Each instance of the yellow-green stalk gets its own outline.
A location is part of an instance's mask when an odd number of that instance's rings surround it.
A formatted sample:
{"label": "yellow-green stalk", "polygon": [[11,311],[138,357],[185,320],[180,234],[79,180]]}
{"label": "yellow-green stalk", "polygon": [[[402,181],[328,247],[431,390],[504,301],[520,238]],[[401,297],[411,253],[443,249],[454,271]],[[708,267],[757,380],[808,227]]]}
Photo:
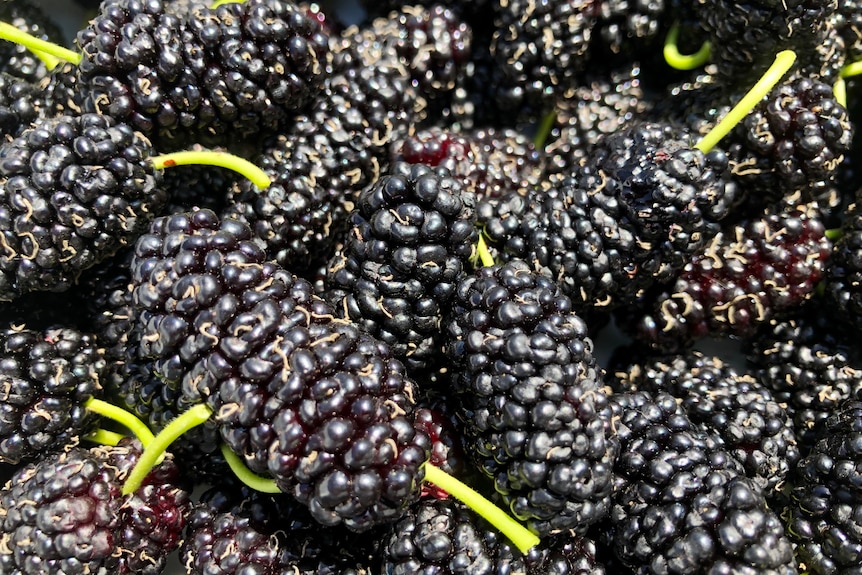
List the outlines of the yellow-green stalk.
{"label": "yellow-green stalk", "polygon": [[81,54],[68,49],[48,41],[41,39],[23,31],[5,22],[0,21],[0,39],[4,39],[23,46],[30,50],[38,57],[43,58],[45,53],[62,61],[70,62],[79,65],[82,59]]}
{"label": "yellow-green stalk", "polygon": [[118,445],[120,441],[127,436],[115,432],[99,428],[83,436],[84,440],[103,445],[114,446]]}
{"label": "yellow-green stalk", "polygon": [[[424,468],[426,481],[439,487],[472,509],[496,528],[524,553],[539,543],[539,538],[473,489],[436,467],[426,462]],[[135,492],[172,443],[185,432],[206,422],[214,414],[206,404],[197,404],[169,423],[145,448],[140,458],[123,485],[122,492],[125,495]],[[280,491],[273,479],[260,476],[249,470],[238,456],[232,452],[226,445],[222,443],[221,450],[228,464],[239,480],[251,488],[268,493],[276,493]]]}
{"label": "yellow-green stalk", "polygon": [[271,180],[263,170],[247,160],[229,153],[205,150],[196,150],[194,151],[182,151],[151,157],[150,159],[156,169],[162,170],[169,167],[188,165],[210,165],[230,169],[249,179],[258,188],[264,189],[270,186]]}
{"label": "yellow-green stalk", "polygon": [[786,50],[777,54],[774,62],[760,79],[715,127],[698,142],[694,147],[704,153],[707,153],[725,136],[765,97],[787,72],[792,66],[796,59],[796,54],[791,50]]}
{"label": "yellow-green stalk", "polygon": [[710,57],[711,50],[709,42],[704,42],[696,53],[687,55],[681,54],[678,47],[678,39],[680,31],[680,26],[679,22],[675,22],[669,31],[663,49],[663,54],[666,61],[671,67],[680,70],[692,70],[700,67],[707,63]]}
{"label": "yellow-green stalk", "polygon": [[152,469],[162,458],[167,449],[173,442],[187,431],[206,422],[212,414],[212,410],[205,404],[197,404],[173,420],[146,446],[137,463],[130,473],[123,486],[122,493],[126,495],[133,493],[139,489],[143,481]]}
{"label": "yellow-green stalk", "polygon": [[227,444],[222,443],[220,447],[221,452],[231,470],[240,481],[250,488],[257,491],[274,494],[282,492],[272,478],[257,475],[246,466],[239,456],[234,453]]}
{"label": "yellow-green stalk", "polygon": [[117,422],[130,430],[138,439],[145,448],[151,443],[154,438],[153,434],[147,426],[138,418],[135,415],[124,409],[99,399],[95,398],[91,398],[84,403],[84,407],[88,410],[92,412]]}

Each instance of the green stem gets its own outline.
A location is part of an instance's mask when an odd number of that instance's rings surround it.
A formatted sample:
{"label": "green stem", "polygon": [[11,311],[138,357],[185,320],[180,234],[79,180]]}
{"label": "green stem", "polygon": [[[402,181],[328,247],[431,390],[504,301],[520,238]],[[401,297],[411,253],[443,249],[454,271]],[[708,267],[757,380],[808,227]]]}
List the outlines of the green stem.
{"label": "green stem", "polygon": [[774,62],[761,78],[714,128],[701,139],[694,147],[704,153],[707,153],[742,120],[772,89],[781,79],[791,67],[796,59],[796,54],[791,50],[786,50],[777,54]]}
{"label": "green stem", "polygon": [[133,414],[126,410],[97,398],[91,398],[85,402],[84,407],[90,411],[119,423],[129,429],[138,439],[145,448],[153,441],[154,435],[146,425],[138,418]]}
{"label": "green stem", "polygon": [[82,61],[82,55],[78,53],[48,41],[43,40],[21,30],[5,22],[0,22],[0,39],[4,39],[23,46],[29,49],[38,55],[39,51],[55,57],[61,60],[70,62],[77,65]]}
{"label": "green stem", "polygon": [[491,267],[495,265],[494,258],[490,252],[484,237],[484,233],[480,232],[477,244],[477,252],[479,259],[484,267]]}
{"label": "green stem", "polygon": [[198,151],[184,151],[155,156],[150,158],[156,169],[162,170],[168,167],[187,165],[208,165],[222,167],[233,170],[247,178],[259,188],[264,189],[271,185],[271,180],[263,170],[247,160],[229,153],[204,150]]}
{"label": "green stem", "polygon": [[843,236],[843,230],[840,228],[831,228],[826,230],[824,234],[826,238],[833,242],[837,241],[839,239]]}
{"label": "green stem", "polygon": [[99,428],[83,436],[84,440],[96,443],[102,445],[116,446],[120,441],[126,437],[125,435]]}
{"label": "green stem", "polygon": [[490,501],[462,482],[427,462],[424,467],[426,481],[439,487],[469,507],[486,520],[512,541],[521,552],[526,554],[529,550],[539,544],[540,540],[537,536],[518,523]]}
{"label": "green stem", "polygon": [[534,145],[537,150],[543,150],[547,141],[549,135],[553,127],[557,115],[555,110],[553,110],[544,116],[540,125],[538,128],[533,141]]}
{"label": "green stem", "polygon": [[840,77],[845,78],[853,77],[862,73],[862,60],[859,60],[845,66],[841,69],[840,73]]}
{"label": "green stem", "polygon": [[52,55],[37,49],[31,49],[31,52],[40,60],[45,64],[46,68],[50,71],[54,70],[59,64],[62,60]]}
{"label": "green stem", "polygon": [[278,487],[274,479],[261,476],[254,473],[247,467],[237,454],[233,452],[227,444],[222,443],[220,447],[223,456],[231,469],[240,481],[250,488],[261,492],[274,494],[283,492]]}
{"label": "green stem", "polygon": [[840,76],[836,81],[833,87],[833,92],[835,99],[842,107],[847,108],[847,95],[846,84],[845,80]]}
{"label": "green stem", "polygon": [[145,478],[162,457],[169,446],[178,438],[189,430],[206,422],[212,416],[212,410],[205,404],[201,403],[194,406],[170,422],[162,431],[158,433],[150,444],[146,446],[139,460],[130,473],[123,486],[122,492],[125,496],[138,490]]}
{"label": "green stem", "polygon": [[224,4],[233,3],[241,3],[245,1],[246,0],[216,0],[210,5],[210,9],[215,9],[220,6]]}
{"label": "green stem", "polygon": [[664,45],[663,52],[664,57],[667,63],[672,67],[679,70],[692,70],[700,67],[708,61],[710,56],[711,50],[709,42],[704,42],[698,51],[693,54],[685,55],[680,53],[678,47],[678,39],[680,31],[680,26],[679,22],[675,22],[669,31]]}

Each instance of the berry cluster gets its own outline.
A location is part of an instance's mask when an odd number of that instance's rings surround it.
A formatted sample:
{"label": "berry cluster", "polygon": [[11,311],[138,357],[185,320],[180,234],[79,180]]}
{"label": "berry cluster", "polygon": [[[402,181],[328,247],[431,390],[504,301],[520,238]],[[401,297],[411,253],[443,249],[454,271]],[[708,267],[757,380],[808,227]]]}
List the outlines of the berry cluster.
{"label": "berry cluster", "polygon": [[108,0],[84,2],[91,13],[69,44],[34,0],[0,3],[0,563],[1,573],[195,575],[301,574],[548,575],[836,574],[862,571],[862,372],[862,222],[854,134],[862,38],[862,3],[848,0],[647,0],[358,1],[359,15],[337,2],[314,4],[290,0]]}

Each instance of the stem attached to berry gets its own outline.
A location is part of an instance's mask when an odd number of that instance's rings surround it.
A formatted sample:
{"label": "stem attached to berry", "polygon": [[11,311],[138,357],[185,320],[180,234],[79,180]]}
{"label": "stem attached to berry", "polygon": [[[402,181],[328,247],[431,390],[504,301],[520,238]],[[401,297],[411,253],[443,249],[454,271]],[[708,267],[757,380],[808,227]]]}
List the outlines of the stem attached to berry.
{"label": "stem attached to berry", "polygon": [[231,469],[239,480],[251,489],[262,492],[274,494],[283,492],[278,487],[275,480],[255,474],[245,465],[237,454],[233,452],[227,444],[222,443],[220,449],[223,456]]}
{"label": "stem attached to berry", "polygon": [[839,77],[835,82],[833,86],[833,92],[835,99],[842,107],[847,108],[847,95],[846,84],[843,77]]}
{"label": "stem attached to berry", "polygon": [[796,59],[796,54],[791,50],[785,50],[777,54],[774,62],[761,78],[712,130],[705,135],[694,147],[702,152],[707,153],[740,122],[744,119],[753,108],[764,98],[781,79],[791,67]]}
{"label": "stem attached to berry", "polygon": [[46,41],[20,30],[14,26],[5,22],[0,22],[0,39],[4,39],[23,46],[32,51],[41,58],[39,52],[79,65],[82,59],[82,55],[78,53],[53,43]]}
{"label": "stem attached to berry", "polygon": [[212,408],[202,403],[192,407],[174,419],[146,446],[139,460],[131,471],[122,488],[123,496],[133,493],[139,489],[143,481],[155,465],[159,462],[169,446],[178,438],[189,430],[206,422],[212,415]]}
{"label": "stem attached to berry", "polygon": [[538,128],[533,141],[535,148],[540,151],[544,149],[546,143],[552,129],[557,116],[556,110],[553,110],[544,116]]}
{"label": "stem attached to berry", "polygon": [[[427,462],[424,467],[426,481],[439,487],[469,507],[495,527],[508,538],[524,553],[541,542],[538,537],[518,523],[490,501],[462,482]],[[231,469],[240,481],[252,489],[266,493],[282,493],[274,480],[254,474],[224,442],[221,446],[221,451]]]}
{"label": "stem attached to berry", "polygon": [[111,431],[99,428],[83,436],[83,439],[101,445],[115,446],[127,436]]}
{"label": "stem attached to berry", "polygon": [[126,410],[97,398],[91,398],[85,402],[84,407],[92,412],[117,422],[129,429],[138,439],[145,448],[153,441],[154,435],[146,425],[138,418],[133,414]]}
{"label": "stem attached to berry", "polygon": [[199,151],[184,151],[156,156],[150,158],[156,169],[162,170],[168,167],[187,165],[208,165],[226,168],[235,171],[248,179],[260,189],[268,188],[271,184],[271,180],[263,170],[247,160],[229,153],[204,150]]}
{"label": "stem attached to berry", "polygon": [[706,63],[709,59],[711,51],[710,42],[704,42],[700,48],[696,53],[687,55],[681,54],[678,48],[678,39],[680,31],[680,26],[679,22],[675,22],[669,31],[667,35],[663,50],[663,54],[666,61],[671,67],[680,70],[692,70],[698,68]]}
{"label": "stem attached to berry", "polygon": [[512,541],[522,553],[526,553],[532,548],[539,544],[540,539],[483,496],[462,482],[429,463],[425,463],[425,480],[439,487],[469,507],[486,520]]}
{"label": "stem attached to berry", "polygon": [[241,3],[245,1],[246,0],[216,0],[208,7],[211,9],[215,9],[220,6],[224,4],[233,3]]}

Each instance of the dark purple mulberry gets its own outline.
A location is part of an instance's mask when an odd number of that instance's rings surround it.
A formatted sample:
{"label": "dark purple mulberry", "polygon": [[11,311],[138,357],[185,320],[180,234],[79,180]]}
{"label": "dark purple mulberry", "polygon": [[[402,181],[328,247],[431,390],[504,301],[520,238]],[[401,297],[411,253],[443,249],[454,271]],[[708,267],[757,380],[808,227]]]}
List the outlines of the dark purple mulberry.
{"label": "dark purple mulberry", "polygon": [[427,436],[415,427],[413,419],[413,385],[387,346],[335,316],[333,309],[313,295],[313,287],[268,261],[247,227],[233,220],[220,221],[211,211],[201,211],[157,219],[138,242],[132,263],[133,297],[142,330],[140,347],[142,356],[152,358],[155,373],[166,381],[181,382],[180,407],[206,402],[215,414],[208,424],[217,428],[223,440],[256,473],[273,476],[279,487],[308,506],[316,520],[329,525],[340,523],[359,531],[398,517],[419,494],[430,447]]}
{"label": "dark purple mulberry", "polygon": [[64,116],[40,121],[0,148],[0,186],[3,192],[0,202],[0,273],[0,300],[9,300],[31,291],[63,291],[69,288],[81,272],[114,254],[140,234],[166,202],[166,196],[159,186],[160,176],[150,161],[151,148],[149,142],[127,125],[117,123],[108,116],[86,114],[78,116]]}

